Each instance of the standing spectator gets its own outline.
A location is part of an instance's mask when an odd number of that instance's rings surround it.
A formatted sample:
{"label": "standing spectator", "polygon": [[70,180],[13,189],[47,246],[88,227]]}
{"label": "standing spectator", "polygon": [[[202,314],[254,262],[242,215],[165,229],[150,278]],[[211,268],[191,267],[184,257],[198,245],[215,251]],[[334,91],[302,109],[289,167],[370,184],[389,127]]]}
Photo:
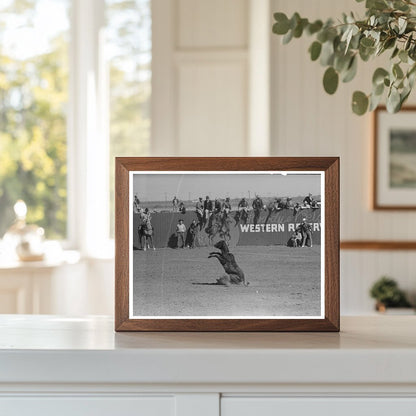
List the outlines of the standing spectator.
{"label": "standing spectator", "polygon": [[198,225],[196,221],[194,220],[193,220],[189,228],[189,247],[191,248],[195,248],[195,241],[198,230]]}
{"label": "standing spectator", "polygon": [[261,211],[263,207],[263,202],[259,196],[257,194],[252,204],[253,209],[254,213],[254,219],[253,221],[256,225],[260,216]]}
{"label": "standing spectator", "polygon": [[172,201],[172,206],[173,212],[177,212],[178,210],[178,206],[179,202],[176,196],[175,195]]}
{"label": "standing spectator", "polygon": [[[300,225],[302,232],[303,239],[302,240],[302,247],[305,247],[306,244],[308,247],[312,247],[312,225],[306,222],[306,218],[303,218],[301,225]],[[307,244],[308,242],[308,246]]]}
{"label": "standing spectator", "polygon": [[180,219],[176,227],[176,232],[178,240],[177,247],[180,248],[184,248],[185,246],[185,239],[186,227],[182,219]]}
{"label": "standing spectator", "polygon": [[182,202],[179,203],[179,207],[178,209],[180,213],[185,214],[186,212],[186,208],[184,203]]}

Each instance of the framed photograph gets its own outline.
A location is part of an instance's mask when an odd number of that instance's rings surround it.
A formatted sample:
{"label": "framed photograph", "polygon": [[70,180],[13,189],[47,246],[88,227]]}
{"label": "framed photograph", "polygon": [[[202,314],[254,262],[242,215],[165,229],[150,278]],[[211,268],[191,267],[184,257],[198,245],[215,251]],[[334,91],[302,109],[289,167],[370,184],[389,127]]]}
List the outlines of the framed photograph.
{"label": "framed photograph", "polygon": [[287,158],[116,158],[116,206],[115,331],[339,331],[339,159],[335,157]]}
{"label": "framed photograph", "polygon": [[416,209],[416,107],[403,108],[400,113],[390,114],[383,106],[374,112],[374,146],[373,205],[373,209],[396,210],[411,210]]}

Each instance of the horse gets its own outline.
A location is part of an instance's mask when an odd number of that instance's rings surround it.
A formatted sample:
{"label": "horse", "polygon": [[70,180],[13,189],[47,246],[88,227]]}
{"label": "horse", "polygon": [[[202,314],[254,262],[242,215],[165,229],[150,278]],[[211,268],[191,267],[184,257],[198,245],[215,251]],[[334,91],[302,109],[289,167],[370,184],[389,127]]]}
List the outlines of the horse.
{"label": "horse", "polygon": [[247,208],[244,208],[237,211],[236,212],[234,218],[235,222],[235,226],[237,226],[240,222],[240,221],[244,224],[246,224],[248,220],[249,213]]}
{"label": "horse", "polygon": [[198,222],[199,230],[201,231],[206,223],[206,222],[203,210],[202,208],[196,208],[195,212],[196,212]]}
{"label": "horse", "polygon": [[205,230],[208,235],[209,245],[212,245],[214,237],[218,234],[221,238],[227,242],[231,240],[230,228],[230,224],[231,220],[226,213],[217,213],[211,215],[207,228]]}
{"label": "horse", "polygon": [[266,218],[264,223],[267,224],[268,221],[272,214],[281,210],[280,203],[281,200],[277,198],[275,200],[270,202],[267,206],[268,214]]}
{"label": "horse", "polygon": [[138,228],[139,239],[141,247],[141,249],[145,251],[149,248],[153,248],[154,251],[155,249],[153,241],[153,227],[149,218],[146,216],[143,220],[141,224]]}

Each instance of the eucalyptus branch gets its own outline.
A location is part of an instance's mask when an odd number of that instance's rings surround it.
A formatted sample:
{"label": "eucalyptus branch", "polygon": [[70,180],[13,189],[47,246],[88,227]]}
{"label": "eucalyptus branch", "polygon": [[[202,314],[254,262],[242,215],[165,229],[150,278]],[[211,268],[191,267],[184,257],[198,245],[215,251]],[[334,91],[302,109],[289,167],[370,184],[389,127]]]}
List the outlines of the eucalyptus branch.
{"label": "eucalyptus branch", "polygon": [[376,108],[387,91],[386,102],[389,112],[398,112],[414,87],[416,75],[416,29],[416,2],[409,0],[365,0],[366,19],[356,19],[352,13],[343,15],[343,19],[338,21],[336,26],[331,18],[325,22],[319,20],[312,22],[296,13],[290,19],[283,13],[274,13],[276,22],[273,26],[273,32],[278,35],[282,35],[284,44],[288,43],[294,38],[298,38],[307,33],[315,38],[309,49],[310,56],[313,61],[319,60],[320,64],[326,68],[323,79],[324,90],[329,94],[334,94],[338,87],[339,81],[349,82],[356,76],[358,59],[366,62],[384,53],[391,51],[390,60],[391,64],[388,68],[378,67],[373,75],[372,84],[372,91],[369,95],[357,90],[353,93],[352,108],[355,113],[361,115]]}

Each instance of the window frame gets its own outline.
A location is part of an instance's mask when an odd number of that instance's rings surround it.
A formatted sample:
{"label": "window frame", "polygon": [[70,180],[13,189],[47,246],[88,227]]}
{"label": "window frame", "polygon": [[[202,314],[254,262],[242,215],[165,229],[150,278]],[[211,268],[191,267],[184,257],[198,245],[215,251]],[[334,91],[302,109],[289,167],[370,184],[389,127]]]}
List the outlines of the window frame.
{"label": "window frame", "polygon": [[67,160],[68,168],[67,187],[68,191],[67,240],[64,244],[65,247],[79,250],[84,257],[107,258],[114,256],[114,241],[109,238],[109,162],[108,71],[105,54],[105,0],[72,0],[70,22],[71,22],[70,49],[69,108],[67,118]]}

